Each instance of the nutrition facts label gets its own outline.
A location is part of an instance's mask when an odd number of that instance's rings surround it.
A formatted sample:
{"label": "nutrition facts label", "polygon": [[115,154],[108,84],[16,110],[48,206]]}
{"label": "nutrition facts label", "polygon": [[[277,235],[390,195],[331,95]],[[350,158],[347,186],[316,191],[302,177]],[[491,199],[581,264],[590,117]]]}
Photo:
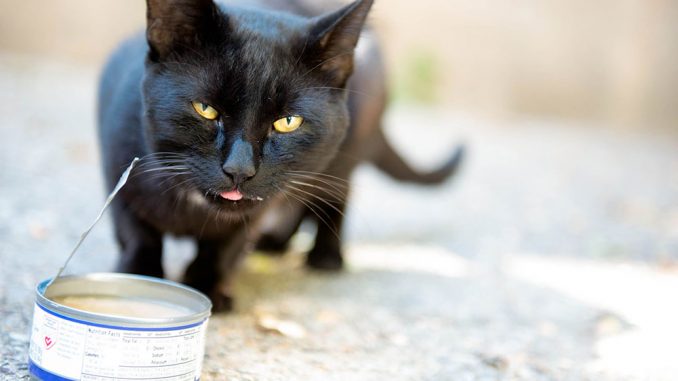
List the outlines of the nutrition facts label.
{"label": "nutrition facts label", "polygon": [[174,328],[152,329],[132,329],[98,325],[72,319],[47,311],[36,304],[34,312],[33,330],[31,335],[30,356],[32,372],[42,372],[67,380],[106,381],[117,380],[141,380],[192,381],[199,380],[204,352],[204,338],[207,321],[194,325]]}

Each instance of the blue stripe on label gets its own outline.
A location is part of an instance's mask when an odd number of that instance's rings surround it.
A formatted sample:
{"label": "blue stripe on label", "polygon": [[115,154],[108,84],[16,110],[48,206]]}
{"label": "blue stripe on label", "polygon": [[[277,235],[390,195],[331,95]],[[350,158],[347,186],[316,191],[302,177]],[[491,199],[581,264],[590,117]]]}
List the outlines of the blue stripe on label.
{"label": "blue stripe on label", "polygon": [[66,378],[60,376],[49,372],[43,369],[37,365],[29,358],[29,373],[33,376],[42,381],[75,381],[74,379]]}
{"label": "blue stripe on label", "polygon": [[[65,378],[55,374],[49,372],[43,369],[37,365],[29,358],[29,373],[36,378],[41,381],[78,381],[74,379]],[[196,378],[195,381],[200,381],[200,378]]]}
{"label": "blue stripe on label", "polygon": [[128,327],[114,326],[94,323],[81,320],[62,315],[56,312],[47,309],[38,303],[36,303],[37,306],[47,313],[62,319],[81,324],[91,326],[102,328],[113,329],[117,330],[138,331],[170,331],[186,329],[193,328],[202,325],[206,320],[206,319],[201,322],[189,325],[183,326],[174,327],[156,328],[142,328]]}

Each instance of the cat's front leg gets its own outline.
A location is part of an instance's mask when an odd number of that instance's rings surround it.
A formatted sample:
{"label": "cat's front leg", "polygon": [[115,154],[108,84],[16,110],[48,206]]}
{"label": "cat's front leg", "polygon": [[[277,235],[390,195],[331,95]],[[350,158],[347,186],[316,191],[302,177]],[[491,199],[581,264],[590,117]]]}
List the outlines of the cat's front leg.
{"label": "cat's front leg", "polygon": [[196,258],[188,267],[184,275],[184,283],[204,293],[210,297],[215,312],[232,310],[234,304],[232,287],[233,277],[246,251],[248,241],[245,227],[240,227],[222,239],[201,239],[197,241],[198,250]]}
{"label": "cat's front leg", "polygon": [[298,200],[287,198],[284,203],[271,208],[264,216],[258,229],[260,233],[256,245],[256,249],[272,255],[282,255],[288,250],[290,241],[299,228],[304,219],[309,213],[305,205]]}
{"label": "cat's front leg", "polygon": [[116,237],[120,247],[121,251],[117,267],[117,272],[145,275],[163,278],[164,274],[162,263],[163,237],[162,233],[146,222],[137,217],[134,212],[121,198],[113,202],[112,208]]}
{"label": "cat's front leg", "polygon": [[341,238],[346,206],[348,187],[348,182],[341,191],[332,192],[331,196],[319,197],[314,204],[321,209],[315,211],[318,227],[314,246],[308,254],[306,262],[308,267],[319,270],[332,271],[342,270],[344,264],[342,252]]}

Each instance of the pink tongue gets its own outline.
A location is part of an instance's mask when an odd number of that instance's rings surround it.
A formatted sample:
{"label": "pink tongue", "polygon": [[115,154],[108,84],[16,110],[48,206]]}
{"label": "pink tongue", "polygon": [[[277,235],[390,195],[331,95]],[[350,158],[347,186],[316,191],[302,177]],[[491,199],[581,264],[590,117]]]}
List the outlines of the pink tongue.
{"label": "pink tongue", "polygon": [[243,199],[243,195],[237,190],[232,190],[234,191],[224,192],[220,194],[221,197],[227,200],[234,201],[239,201]]}

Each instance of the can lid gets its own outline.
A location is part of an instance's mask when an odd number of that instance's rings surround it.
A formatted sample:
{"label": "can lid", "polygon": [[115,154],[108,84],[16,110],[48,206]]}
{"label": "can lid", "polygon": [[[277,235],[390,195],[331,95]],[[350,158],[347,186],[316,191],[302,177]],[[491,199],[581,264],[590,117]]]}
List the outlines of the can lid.
{"label": "can lid", "polygon": [[127,169],[122,175],[112,192],[110,193],[98,215],[92,224],[81,234],[80,238],[62,266],[59,269],[54,277],[49,280],[45,287],[45,289],[49,288],[52,283],[59,279],[79,248],[95,226],[101,219],[103,217],[104,213],[112,203],[119,192],[126,184],[133,169],[140,160],[139,158],[135,157]]}

